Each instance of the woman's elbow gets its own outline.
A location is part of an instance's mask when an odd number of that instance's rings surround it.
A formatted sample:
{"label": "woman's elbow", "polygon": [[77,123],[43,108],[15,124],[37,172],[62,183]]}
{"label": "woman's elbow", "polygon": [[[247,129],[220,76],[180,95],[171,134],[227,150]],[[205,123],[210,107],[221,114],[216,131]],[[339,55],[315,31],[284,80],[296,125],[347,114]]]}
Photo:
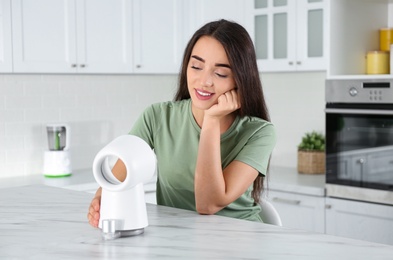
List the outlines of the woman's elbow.
{"label": "woman's elbow", "polygon": [[197,203],[196,207],[196,211],[200,214],[203,215],[212,215],[216,213],[221,209],[223,208],[219,207],[218,207],[214,205],[198,205]]}

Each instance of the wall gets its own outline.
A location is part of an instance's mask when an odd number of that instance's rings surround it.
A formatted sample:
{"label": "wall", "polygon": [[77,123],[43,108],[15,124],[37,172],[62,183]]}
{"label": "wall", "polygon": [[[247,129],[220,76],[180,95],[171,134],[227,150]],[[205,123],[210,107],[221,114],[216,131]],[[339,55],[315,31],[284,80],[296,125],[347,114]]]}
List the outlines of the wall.
{"label": "wall", "polygon": [[128,133],[137,117],[147,105],[156,102],[173,99],[177,78],[173,76],[112,76],[102,75],[87,76],[65,75],[0,75],[0,178],[41,173],[44,149],[48,149],[47,145],[46,124],[53,122],[65,122],[69,124],[72,132],[71,139],[72,164],[74,169],[81,169],[90,168],[95,155],[103,146],[119,135]]}
{"label": "wall", "polygon": [[324,112],[325,104],[325,82],[326,74],[321,72],[312,72],[308,73],[279,73],[261,74],[262,82],[270,112],[272,122],[276,125],[278,140],[271,160],[271,164],[280,166],[297,167],[297,147],[300,143],[303,135],[314,130],[324,134],[325,132],[325,116]]}
{"label": "wall", "polygon": [[[171,100],[176,89],[177,76],[173,75],[126,76],[115,75],[0,75],[0,178],[5,177],[41,174],[43,152],[47,147],[46,124],[54,122],[67,122],[71,127],[71,147],[73,168],[77,170],[90,168],[95,155],[101,148],[115,137],[128,132],[136,118],[147,105],[156,102]],[[272,165],[296,167],[296,148],[304,132],[312,130],[324,130],[324,73],[272,73],[262,75],[263,84],[272,119],[277,128],[279,139],[272,160]]]}

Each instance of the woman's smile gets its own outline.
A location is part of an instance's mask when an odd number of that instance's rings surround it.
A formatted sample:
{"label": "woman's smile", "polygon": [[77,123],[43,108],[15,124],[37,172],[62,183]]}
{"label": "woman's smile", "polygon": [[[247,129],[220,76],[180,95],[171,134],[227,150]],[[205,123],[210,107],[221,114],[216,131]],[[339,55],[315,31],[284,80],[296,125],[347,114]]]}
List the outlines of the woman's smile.
{"label": "woman's smile", "polygon": [[201,100],[208,100],[215,94],[210,92],[209,92],[198,89],[195,89],[196,95],[197,98]]}

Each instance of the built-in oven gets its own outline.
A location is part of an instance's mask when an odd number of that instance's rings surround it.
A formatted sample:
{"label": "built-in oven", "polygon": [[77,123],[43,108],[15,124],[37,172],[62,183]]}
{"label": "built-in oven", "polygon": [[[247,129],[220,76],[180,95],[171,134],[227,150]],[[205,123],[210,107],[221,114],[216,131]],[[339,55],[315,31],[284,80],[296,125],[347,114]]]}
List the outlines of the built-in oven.
{"label": "built-in oven", "polygon": [[326,81],[326,185],[327,196],[365,201],[393,205],[393,79],[384,79],[331,79]]}

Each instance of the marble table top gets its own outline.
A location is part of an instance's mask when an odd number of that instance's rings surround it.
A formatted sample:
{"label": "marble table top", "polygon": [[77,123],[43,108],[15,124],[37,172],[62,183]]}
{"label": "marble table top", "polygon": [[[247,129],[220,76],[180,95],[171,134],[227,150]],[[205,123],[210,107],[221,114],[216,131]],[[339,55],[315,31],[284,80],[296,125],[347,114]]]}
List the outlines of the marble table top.
{"label": "marble table top", "polygon": [[212,215],[200,215],[195,212],[150,204],[147,205],[149,224],[142,235],[111,240],[102,240],[101,231],[88,225],[86,217],[88,205],[92,197],[89,193],[42,185],[26,186],[0,189],[0,259],[61,259],[65,258],[80,259],[241,259],[392,259],[393,247],[385,245],[331,236],[247,221]]}

